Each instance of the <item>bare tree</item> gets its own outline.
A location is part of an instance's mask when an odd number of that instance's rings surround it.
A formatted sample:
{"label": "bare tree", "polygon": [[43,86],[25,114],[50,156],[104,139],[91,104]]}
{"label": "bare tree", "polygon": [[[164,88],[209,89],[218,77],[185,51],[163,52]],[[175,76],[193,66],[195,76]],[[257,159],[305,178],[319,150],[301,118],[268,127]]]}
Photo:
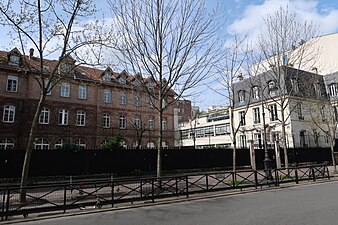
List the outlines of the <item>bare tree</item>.
{"label": "bare tree", "polygon": [[285,158],[285,167],[288,168],[286,125],[292,112],[287,113],[291,96],[298,92],[299,81],[298,81],[302,68],[310,68],[315,62],[315,56],[320,52],[312,46],[315,41],[314,37],[317,35],[315,26],[311,23],[305,22],[303,23],[299,22],[296,14],[291,12],[288,8],[280,8],[276,13],[267,16],[264,20],[264,27],[261,32],[258,42],[259,59],[260,63],[254,66],[260,73],[267,72],[270,74],[266,77],[266,82],[274,82],[274,90],[268,92],[267,100],[278,105],[280,116],[278,119],[282,130],[282,146],[284,150]]}
{"label": "bare tree", "polygon": [[[31,126],[27,143],[21,179],[21,187],[27,186],[31,155],[34,143],[34,137],[39,116],[47,95],[50,91],[58,82],[74,72],[75,68],[82,63],[86,62],[95,45],[101,42],[103,37],[100,33],[96,22],[87,24],[83,24],[79,23],[79,19],[93,15],[95,8],[90,0],[58,0],[54,1],[42,0],[33,1],[31,0],[22,0],[15,2],[10,0],[0,2],[0,20],[2,25],[11,28],[11,34],[13,39],[19,43],[22,52],[21,59],[23,65],[22,69],[29,74],[32,75],[41,88],[40,95]],[[38,57],[27,57],[25,53],[28,44],[38,51]],[[46,65],[46,57],[51,56],[58,56],[59,61],[55,61],[52,65]],[[26,193],[24,188],[22,188],[20,198],[21,202],[26,200]],[[100,48],[96,48],[96,56],[100,56]],[[80,64],[75,64],[76,59]],[[78,52],[81,48],[82,54]],[[19,11],[16,6],[20,7]]]}
{"label": "bare tree", "polygon": [[[230,39],[225,49],[224,58],[220,63],[218,67],[218,71],[215,76],[215,80],[218,85],[216,88],[212,88],[214,91],[224,97],[229,107],[229,113],[231,132],[231,137],[233,148],[233,171],[236,172],[236,153],[238,145],[237,140],[237,136],[239,132],[245,130],[241,130],[244,125],[243,123],[250,104],[251,88],[249,88],[248,92],[242,90],[241,87],[252,87],[251,86],[252,70],[247,70],[251,53],[247,44],[245,44],[245,38],[242,38],[235,34],[231,40]],[[240,109],[241,109],[240,116],[241,117],[239,123],[236,123],[234,111]],[[245,71],[245,76],[241,73]],[[238,102],[244,102],[243,104]]]}
{"label": "bare tree", "polygon": [[176,100],[182,97],[186,97],[193,92],[190,90],[195,87],[208,76],[211,69],[217,59],[218,43],[216,39],[217,25],[214,15],[208,14],[203,1],[195,0],[182,1],[178,0],[169,1],[159,0],[110,0],[110,6],[115,17],[115,22],[113,25],[115,33],[113,47],[118,52],[117,56],[122,66],[135,74],[143,74],[143,84],[149,96],[151,104],[158,113],[158,126],[157,161],[157,176],[161,176],[161,156],[163,129],[162,128],[162,117],[164,112],[170,106],[174,104]]}

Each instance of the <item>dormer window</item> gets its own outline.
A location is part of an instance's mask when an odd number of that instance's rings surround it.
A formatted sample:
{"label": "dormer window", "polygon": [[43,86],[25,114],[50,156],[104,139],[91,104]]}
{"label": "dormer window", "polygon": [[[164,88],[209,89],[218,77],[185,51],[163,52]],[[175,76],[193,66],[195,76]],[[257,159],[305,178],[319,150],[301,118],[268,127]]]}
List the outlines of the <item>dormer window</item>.
{"label": "dormer window", "polygon": [[60,69],[61,71],[60,72],[66,73],[70,72],[71,68],[72,70],[73,65],[68,63],[61,63],[60,65]]}
{"label": "dormer window", "polygon": [[139,86],[140,86],[141,83],[140,82],[138,79],[135,79],[132,83],[134,84],[132,85]]}
{"label": "dormer window", "polygon": [[258,86],[253,86],[252,89],[252,98],[255,99],[259,99],[259,90]]}
{"label": "dormer window", "polygon": [[105,73],[103,76],[103,80],[106,81],[111,81],[111,79],[112,77],[110,73]]}
{"label": "dormer window", "polygon": [[126,78],[124,76],[120,76],[122,77],[119,77],[118,82],[119,80],[119,83],[124,85],[125,83],[126,85]]}
{"label": "dormer window", "polygon": [[19,56],[15,55],[11,55],[9,59],[9,65],[13,65],[18,66],[19,64],[20,59]]}
{"label": "dormer window", "polygon": [[239,102],[241,103],[245,101],[245,91],[243,90],[239,91],[238,94]]}
{"label": "dormer window", "polygon": [[272,80],[268,82],[269,91],[269,95],[272,97],[277,95],[278,93],[278,89],[276,85],[276,82]]}

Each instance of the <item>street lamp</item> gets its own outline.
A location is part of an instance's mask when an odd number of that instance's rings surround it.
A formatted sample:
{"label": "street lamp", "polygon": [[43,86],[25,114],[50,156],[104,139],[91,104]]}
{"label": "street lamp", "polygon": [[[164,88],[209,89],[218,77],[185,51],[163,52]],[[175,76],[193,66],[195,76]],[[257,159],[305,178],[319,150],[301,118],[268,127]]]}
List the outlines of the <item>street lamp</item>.
{"label": "street lamp", "polygon": [[263,132],[263,137],[264,155],[264,161],[263,159],[264,165],[264,170],[266,174],[266,178],[269,180],[273,180],[271,172],[272,167],[272,163],[270,158],[269,157],[267,145],[266,134],[266,129],[265,116],[265,112],[263,102],[262,100],[262,108]]}

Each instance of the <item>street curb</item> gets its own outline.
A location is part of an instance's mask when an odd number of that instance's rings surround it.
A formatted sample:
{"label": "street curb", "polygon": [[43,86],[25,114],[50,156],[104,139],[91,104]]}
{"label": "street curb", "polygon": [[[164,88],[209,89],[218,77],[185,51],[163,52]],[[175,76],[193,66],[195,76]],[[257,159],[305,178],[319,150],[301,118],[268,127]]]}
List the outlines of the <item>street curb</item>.
{"label": "street curb", "polygon": [[0,224],[14,224],[26,222],[31,222],[59,218],[74,216],[85,215],[107,212],[124,210],[131,209],[146,207],[173,204],[182,203],[190,201],[197,201],[216,198],[227,197],[238,195],[248,194],[266,191],[271,191],[281,189],[296,187],[303,186],[307,186],[338,181],[337,177],[331,177],[331,180],[324,180],[310,181],[302,183],[296,184],[288,184],[281,186],[270,186],[265,188],[261,188],[246,190],[229,192],[225,193],[219,193],[215,192],[215,193],[208,192],[204,195],[205,194],[196,194],[192,195],[187,198],[183,198],[177,199],[167,198],[161,201],[161,198],[159,201],[152,203],[148,203],[146,202],[142,204],[136,205],[120,206],[112,208],[100,209],[89,211],[81,211],[66,213],[57,213],[52,215],[44,216],[38,217],[40,216],[30,218],[20,219],[9,221],[4,221],[0,222]]}

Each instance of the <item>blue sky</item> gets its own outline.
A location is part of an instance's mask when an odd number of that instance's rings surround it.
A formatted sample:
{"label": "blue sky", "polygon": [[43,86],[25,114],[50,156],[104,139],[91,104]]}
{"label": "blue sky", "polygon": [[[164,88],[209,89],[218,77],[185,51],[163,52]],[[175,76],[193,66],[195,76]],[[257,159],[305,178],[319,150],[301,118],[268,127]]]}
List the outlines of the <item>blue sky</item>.
{"label": "blue sky", "polygon": [[[304,20],[313,21],[318,28],[320,34],[326,34],[338,32],[338,5],[337,0],[205,0],[208,7],[213,8],[219,6],[223,9],[226,21],[225,31],[230,34],[235,32],[240,35],[247,36],[250,41],[255,41],[262,23],[262,19],[268,14],[274,13],[277,10],[282,6],[288,6],[290,10],[296,12],[299,20]],[[193,100],[194,103],[204,109],[208,106],[213,105],[224,105],[224,98],[208,90],[208,94]],[[10,49],[14,46],[10,46],[10,37],[7,35],[8,31],[5,27],[0,27],[0,49]],[[95,3],[99,11],[98,18],[100,18],[102,13],[104,13],[107,19],[110,15],[106,2],[103,0],[94,0]]]}

